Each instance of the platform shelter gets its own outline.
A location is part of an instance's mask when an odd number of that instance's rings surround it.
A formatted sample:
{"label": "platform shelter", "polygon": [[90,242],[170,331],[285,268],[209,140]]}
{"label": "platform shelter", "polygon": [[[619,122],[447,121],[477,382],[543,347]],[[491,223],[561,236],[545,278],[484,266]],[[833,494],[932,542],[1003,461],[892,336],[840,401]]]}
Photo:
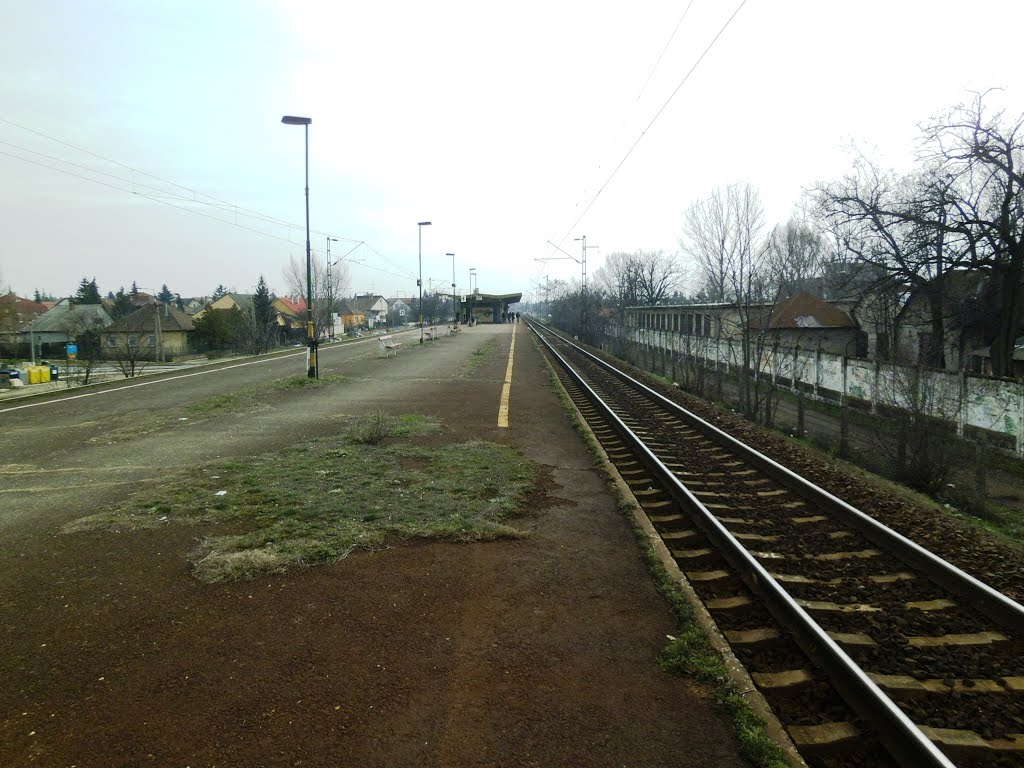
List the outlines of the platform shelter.
{"label": "platform shelter", "polygon": [[471,316],[478,323],[504,323],[510,311],[510,307],[519,303],[522,299],[522,293],[506,294],[485,294],[478,291],[455,298],[460,322],[468,323]]}

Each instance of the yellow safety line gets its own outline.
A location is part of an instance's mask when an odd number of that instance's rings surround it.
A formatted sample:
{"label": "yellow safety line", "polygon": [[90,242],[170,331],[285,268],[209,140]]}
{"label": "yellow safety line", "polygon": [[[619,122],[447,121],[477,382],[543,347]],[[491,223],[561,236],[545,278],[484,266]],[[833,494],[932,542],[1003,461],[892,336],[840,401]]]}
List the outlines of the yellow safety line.
{"label": "yellow safety line", "polygon": [[498,414],[497,426],[501,428],[509,428],[509,402],[513,368],[515,341],[516,324],[513,324],[512,336],[508,361],[501,397]]}

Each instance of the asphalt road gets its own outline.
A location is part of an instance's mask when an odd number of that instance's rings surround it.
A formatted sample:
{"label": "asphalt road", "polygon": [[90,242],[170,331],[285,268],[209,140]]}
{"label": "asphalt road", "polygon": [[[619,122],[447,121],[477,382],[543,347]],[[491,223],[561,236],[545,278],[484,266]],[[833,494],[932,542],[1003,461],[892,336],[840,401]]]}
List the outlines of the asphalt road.
{"label": "asphalt road", "polygon": [[[414,379],[441,363],[438,355],[447,339],[418,346],[418,329],[394,335],[405,344],[398,358],[382,358],[380,343],[375,337],[325,347],[320,350],[320,375],[342,375],[346,380],[309,396],[296,397],[284,389],[273,407],[244,408],[212,417],[191,415],[189,406],[256,385],[305,374],[305,349],[169,374],[121,381],[43,397],[0,402],[0,546],[16,544],[9,538],[32,534],[60,522],[96,511],[137,484],[158,481],[162,473],[217,457],[247,455],[310,437],[341,412],[357,412],[371,402],[374,389],[384,380],[402,387],[401,377],[393,375],[399,368]],[[454,352],[454,345],[448,345],[446,358]],[[310,403],[321,403],[323,408],[309,408]]]}

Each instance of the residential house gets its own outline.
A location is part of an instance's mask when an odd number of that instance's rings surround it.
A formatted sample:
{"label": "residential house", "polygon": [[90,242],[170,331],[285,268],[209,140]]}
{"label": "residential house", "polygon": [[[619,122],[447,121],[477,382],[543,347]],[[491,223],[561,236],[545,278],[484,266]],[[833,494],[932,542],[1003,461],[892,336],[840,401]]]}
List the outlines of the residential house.
{"label": "residential house", "polygon": [[413,310],[412,305],[401,298],[400,297],[386,299],[389,309],[389,324],[393,326],[399,326],[404,324],[413,320]]}
{"label": "residential house", "polygon": [[384,297],[374,294],[357,294],[354,298],[347,301],[348,306],[357,313],[365,314],[367,325],[371,328],[377,325],[386,325],[388,320],[388,302]]}
{"label": "residential house", "polygon": [[[908,291],[905,303],[896,317],[896,343],[900,361],[912,364],[927,360],[934,332],[933,311],[938,311],[942,329],[941,360],[944,368],[951,371],[963,369],[977,374],[992,375],[991,346],[997,334],[1003,309],[998,294],[998,288],[988,272],[977,270],[954,270],[943,275],[941,283],[933,279]],[[1014,376],[1024,376],[1024,318],[1018,326],[1011,368]],[[1024,306],[1024,285],[1018,300]],[[938,298],[938,304],[933,307],[933,298]]]}
{"label": "residential house", "polygon": [[49,310],[20,328],[17,334],[18,344],[34,344],[38,356],[61,357],[65,356],[67,342],[78,342],[80,346],[87,341],[90,334],[95,334],[112,323],[112,319],[102,304],[79,304],[66,297],[60,300]]}
{"label": "residential house", "polygon": [[183,311],[190,315],[194,315],[201,310],[207,305],[208,301],[207,297],[194,297],[192,298],[182,298]]}
{"label": "residential house", "polygon": [[170,304],[148,304],[105,328],[102,334],[102,348],[108,356],[114,356],[129,349],[141,358],[164,361],[191,352],[189,337],[193,329],[192,317]]}
{"label": "residential house", "polygon": [[864,357],[867,353],[866,340],[857,323],[846,310],[838,306],[836,302],[828,302],[809,293],[801,291],[787,299],[779,301],[772,307],[766,326],[761,323],[754,324],[754,330],[766,330],[772,333],[782,347],[789,348],[815,349],[834,354],[857,357]]}
{"label": "residential house", "polygon": [[248,294],[228,293],[210,302],[200,310],[193,314],[193,319],[199,319],[206,311],[213,310],[223,310],[238,309],[246,313],[252,306],[253,298],[253,294]]}
{"label": "residential house", "polygon": [[13,291],[0,297],[0,333],[15,333],[35,318],[49,310],[46,304],[17,296]]}
{"label": "residential house", "polygon": [[306,339],[306,303],[304,298],[294,299],[287,297],[275,297],[273,301],[272,306],[276,313],[276,322],[280,333],[281,343],[286,343],[292,339]]}
{"label": "residential house", "polygon": [[352,330],[367,327],[367,318],[366,313],[355,309],[346,301],[339,301],[337,304],[337,312],[342,328],[348,330]]}

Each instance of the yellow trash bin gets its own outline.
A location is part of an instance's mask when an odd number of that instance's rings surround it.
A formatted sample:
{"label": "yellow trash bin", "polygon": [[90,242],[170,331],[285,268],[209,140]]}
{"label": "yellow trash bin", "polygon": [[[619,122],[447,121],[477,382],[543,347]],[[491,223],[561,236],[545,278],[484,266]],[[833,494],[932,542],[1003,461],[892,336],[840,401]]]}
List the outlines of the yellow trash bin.
{"label": "yellow trash bin", "polygon": [[30,366],[28,370],[29,374],[29,384],[39,384],[41,381],[41,374],[39,366]]}

